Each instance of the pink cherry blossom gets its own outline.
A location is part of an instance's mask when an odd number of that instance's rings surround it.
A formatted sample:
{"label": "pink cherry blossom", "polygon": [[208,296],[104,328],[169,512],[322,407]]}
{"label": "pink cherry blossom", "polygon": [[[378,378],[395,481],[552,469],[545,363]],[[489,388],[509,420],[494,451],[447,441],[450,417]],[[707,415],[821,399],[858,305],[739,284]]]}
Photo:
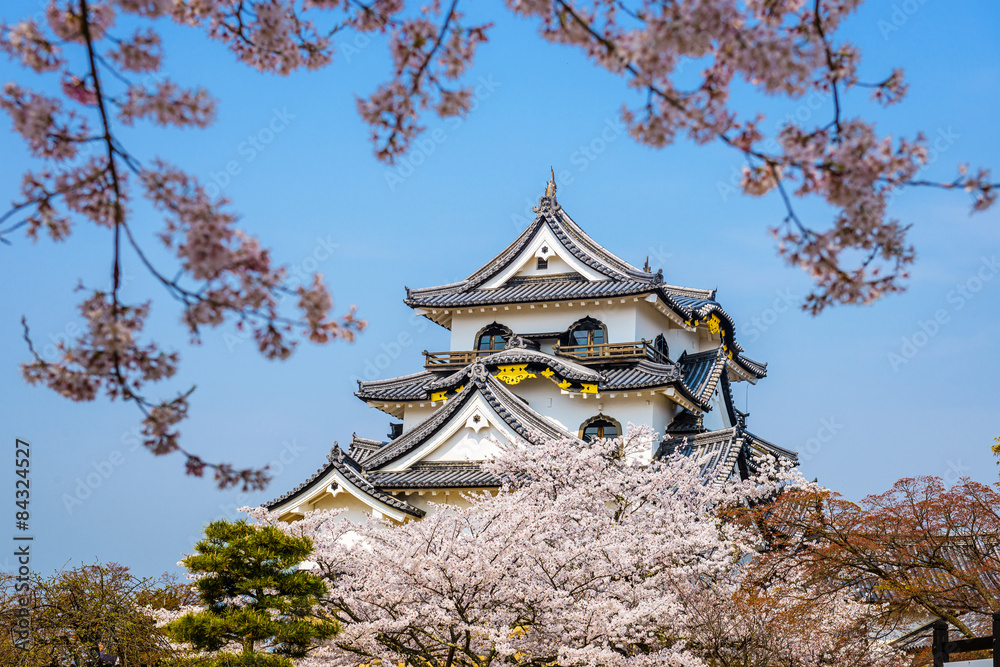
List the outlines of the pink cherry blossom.
{"label": "pink cherry blossom", "polygon": [[[198,183],[181,169],[129,152],[119,129],[146,120],[163,127],[206,127],[215,117],[215,103],[206,90],[161,77],[163,50],[157,21],[172,20],[226,46],[236,59],[260,71],[282,75],[337,63],[334,42],[347,33],[385,34],[391,65],[389,75],[356,98],[358,112],[369,128],[376,158],[392,164],[426,128],[426,115],[463,116],[473,107],[473,87],[466,79],[480,47],[487,43],[493,24],[466,18],[458,0],[428,2],[317,0],[47,0],[44,23],[32,19],[0,26],[0,51],[31,71],[62,83],[58,98],[17,82],[3,85],[0,105],[32,155],[45,163],[23,177],[21,195],[2,216],[0,238],[23,226],[28,237],[67,241],[79,222],[113,230],[106,315],[113,323],[146,307],[120,301],[120,278],[125,260],[139,262],[180,306],[179,317],[197,343],[203,329],[233,322],[250,330],[261,353],[272,360],[289,358],[302,338],[318,343],[351,339],[364,325],[350,308],[334,317],[332,294],[317,278],[307,287],[286,287],[286,272],[257,240],[241,232],[227,201],[211,201]],[[815,314],[834,304],[863,304],[904,289],[915,254],[906,222],[892,218],[889,203],[901,189],[918,186],[967,191],[973,213],[995,205],[998,185],[987,168],[962,169],[952,182],[927,181],[916,176],[928,157],[923,135],[892,139],[848,106],[845,91],[865,87],[875,104],[900,104],[906,97],[906,80],[897,68],[864,82],[860,49],[844,40],[840,27],[861,0],[705,0],[667,3],[645,0],[505,0],[509,12],[534,23],[541,38],[577,51],[623,82],[623,96],[634,91],[642,101],[623,106],[622,116],[635,140],[659,148],[681,139],[727,146],[748,163],[739,189],[751,196],[778,195],[786,210],[772,231],[781,258],[808,273],[815,287],[803,305]],[[148,370],[139,366],[111,392],[142,407],[154,452],[173,450],[186,398],[152,399],[138,392]],[[831,99],[831,114],[810,124],[792,120],[767,133],[765,119],[752,102],[737,105],[730,96],[734,85],[789,102],[817,92]],[[95,396],[108,379],[89,377],[86,368],[49,359],[30,377],[68,395]],[[171,266],[157,266],[132,230],[133,209],[141,197],[153,202],[165,219],[158,236],[172,253]],[[189,454],[188,469],[193,475],[212,470],[223,483],[253,484],[262,471],[209,463]],[[818,200],[834,211],[827,221],[802,220],[793,203],[801,199]],[[130,35],[118,34],[117,15],[124,14]],[[83,144],[98,148],[84,161],[78,159]],[[122,359],[138,356],[138,348],[122,352]],[[129,76],[146,73],[145,84]]]}
{"label": "pink cherry blossom", "polygon": [[414,662],[473,667],[545,664],[634,667],[660,665],[768,664],[801,667],[835,664],[893,667],[903,664],[899,653],[885,646],[867,625],[877,608],[841,594],[820,597],[793,572],[765,587],[746,588],[761,543],[754,531],[723,519],[724,511],[767,498],[785,486],[810,486],[789,470],[772,465],[751,480],[707,484],[698,460],[678,456],[651,463],[643,457],[656,437],[644,426],[614,440],[498,444],[501,454],[485,467],[508,482],[498,493],[469,493],[466,507],[439,505],[425,518],[398,525],[374,519],[358,526],[342,518],[340,509],[316,511],[289,525],[260,507],[243,509],[257,520],[312,539],[316,549],[309,559],[329,585],[324,611],[338,619],[344,631],[298,664],[308,667]]}

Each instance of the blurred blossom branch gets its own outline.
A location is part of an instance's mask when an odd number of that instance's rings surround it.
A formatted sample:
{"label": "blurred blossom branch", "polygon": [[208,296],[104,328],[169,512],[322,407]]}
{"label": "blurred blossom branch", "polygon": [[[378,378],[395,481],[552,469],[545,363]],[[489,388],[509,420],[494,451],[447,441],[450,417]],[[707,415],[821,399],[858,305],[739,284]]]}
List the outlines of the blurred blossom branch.
{"label": "blurred blossom branch", "polygon": [[[20,196],[0,218],[0,242],[21,228],[33,240],[46,233],[54,242],[68,239],[73,225],[84,220],[111,230],[112,289],[91,292],[81,307],[89,332],[50,361],[37,356],[23,368],[29,382],[46,384],[74,400],[92,400],[99,389],[144,408],[148,447],[157,454],[178,450],[176,425],[187,414],[189,390],[161,402],[147,399],[139,387],[175,375],[178,357],[135,340],[150,307],[122,303],[119,282],[126,247],[182,307],[182,320],[197,343],[202,329],[233,320],[250,329],[267,358],[288,358],[300,335],[318,343],[351,338],[365,325],[353,312],[333,316],[333,299],[319,276],[307,287],[297,287],[297,316],[278,311],[287,275],[256,239],[242,232],[226,198],[212,198],[196,178],[159,159],[142,160],[121,143],[114,128],[145,122],[167,127],[206,127],[215,117],[215,102],[207,92],[157,75],[155,84],[132,81],[160,70],[164,55],[156,21],[164,18],[203,31],[257,71],[280,74],[326,66],[334,60],[333,36],[344,31],[385,34],[392,60],[391,77],[355,102],[380,160],[392,164],[424,129],[421,117],[465,115],[471,109],[474,88],[463,80],[493,24],[467,22],[457,0],[420,5],[390,0],[48,0],[44,23],[33,18],[0,27],[0,50],[33,72],[59,77],[61,95],[55,98],[11,81],[0,92],[0,105],[43,168],[24,174]],[[974,212],[995,204],[998,185],[987,170],[961,167],[954,181],[940,182],[916,178],[928,156],[925,136],[895,139],[877,134],[873,123],[846,113],[843,94],[851,88],[869,88],[875,104],[900,103],[907,87],[900,69],[873,83],[858,79],[859,51],[835,36],[843,19],[856,10],[861,0],[710,0],[694,3],[611,0],[506,0],[511,12],[537,21],[543,39],[584,50],[597,66],[623,78],[645,101],[621,111],[634,139],[661,148],[682,137],[701,143],[721,142],[745,156],[742,192],[758,197],[776,190],[787,208],[784,220],[772,229],[781,257],[811,274],[815,287],[803,306],[816,314],[832,304],[862,304],[903,289],[915,253],[904,224],[888,215],[887,204],[900,189],[925,186],[969,191]],[[786,121],[775,136],[765,136],[760,112],[738,113],[729,100],[731,85],[742,80],[766,95],[795,99],[818,91],[833,99],[831,118],[814,128]],[[164,213],[158,239],[177,258],[180,272],[155,266],[138,237],[131,206],[140,196]],[[192,475],[213,469],[221,486],[261,487],[267,474],[208,463],[185,451]],[[794,198],[818,198],[836,210],[831,225],[803,221],[793,206]],[[130,35],[113,34],[118,15],[150,22]],[[702,67],[695,86],[676,83],[683,66],[697,62]],[[82,161],[81,146],[100,143],[101,153]]]}
{"label": "blurred blossom branch", "polygon": [[[803,306],[814,314],[833,304],[868,304],[888,293],[901,291],[915,253],[906,236],[909,227],[888,216],[887,202],[902,187],[927,186],[967,190],[973,197],[972,211],[983,211],[995,203],[998,185],[984,169],[970,175],[963,165],[953,183],[939,183],[913,178],[928,159],[925,136],[895,141],[877,134],[872,122],[845,116],[842,93],[853,87],[870,87],[874,102],[887,106],[903,100],[907,87],[900,69],[874,84],[858,80],[859,51],[852,45],[833,38],[842,20],[856,9],[861,0],[784,0],[741,3],[729,0],[694,3],[626,2],[620,0],[507,2],[516,12],[541,19],[541,34],[548,40],[585,49],[597,65],[626,78],[630,87],[645,93],[645,104],[622,110],[634,139],[651,146],[664,147],[682,136],[701,144],[718,141],[739,151],[747,161],[741,185],[745,194],[760,196],[776,190],[787,208],[785,220],[770,231],[778,241],[779,254],[790,264],[808,271],[816,285]],[[832,117],[823,125],[808,128],[787,120],[774,138],[763,134],[763,114],[739,114],[730,104],[730,86],[740,78],[767,95],[796,99],[817,90],[833,100]],[[793,207],[792,197],[819,197],[836,210],[832,225],[825,229],[804,223]],[[698,85],[682,90],[673,81],[685,63],[706,61]]]}
{"label": "blurred blossom branch", "polygon": [[[130,82],[129,74],[157,71],[162,59],[159,34],[149,28],[123,40],[110,34],[117,11],[155,18],[168,12],[183,19],[182,6],[171,2],[95,2],[76,0],[49,3],[46,13],[49,36],[34,21],[0,27],[0,48],[35,71],[59,75],[64,99],[50,98],[14,83],[4,85],[0,103],[27,144],[31,154],[46,161],[43,171],[24,174],[21,195],[0,222],[23,216],[0,235],[24,227],[30,239],[46,233],[57,242],[70,236],[72,223],[82,219],[112,230],[110,291],[92,290],[79,307],[87,328],[75,341],[59,343],[57,359],[44,359],[31,344],[27,321],[23,327],[33,360],[22,366],[28,383],[42,384],[75,401],[91,401],[102,391],[110,398],[133,402],[143,413],[144,444],[155,456],[179,451],[186,458],[186,473],[199,476],[210,470],[221,489],[238,485],[245,490],[263,488],[268,478],[266,469],[237,469],[230,463],[212,463],[180,446],[178,424],[186,418],[193,387],[164,400],[149,399],[146,384],[167,380],[177,373],[179,355],[162,351],[157,344],[138,341],[151,306],[124,304],[120,294],[124,246],[128,246],[157,281],[182,305],[182,320],[196,344],[204,327],[217,327],[231,317],[251,330],[264,357],[283,360],[292,354],[299,334],[318,344],[352,337],[365,326],[353,310],[333,318],[333,301],[319,274],[309,286],[285,289],[286,269],[275,265],[258,240],[240,231],[225,199],[211,199],[197,179],[157,158],[145,165],[116,138],[114,122],[129,126],[145,119],[162,126],[205,127],[214,119],[215,103],[204,89],[185,89],[167,78],[150,85]],[[156,236],[177,259],[181,268],[173,276],[154,265],[134,232],[129,202],[139,194],[164,213],[164,226]],[[298,297],[299,317],[291,318],[279,311],[280,300],[289,293]],[[92,140],[102,143],[102,153],[80,164],[79,146]],[[79,71],[62,52],[74,46],[83,50],[85,66]],[[107,88],[108,75],[125,86],[119,94]]]}

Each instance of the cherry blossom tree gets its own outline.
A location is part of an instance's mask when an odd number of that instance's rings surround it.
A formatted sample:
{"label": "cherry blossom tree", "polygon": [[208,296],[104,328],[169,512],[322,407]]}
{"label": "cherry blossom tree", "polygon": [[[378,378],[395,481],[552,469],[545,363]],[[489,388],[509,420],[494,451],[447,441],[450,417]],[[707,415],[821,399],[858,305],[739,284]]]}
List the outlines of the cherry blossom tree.
{"label": "cherry blossom tree", "polygon": [[402,664],[441,667],[487,667],[493,664],[618,666],[633,665],[892,665],[897,656],[864,626],[873,610],[849,598],[812,598],[794,577],[752,591],[743,584],[761,541],[756,532],[724,519],[726,511],[765,500],[782,486],[805,484],[792,472],[773,466],[751,481],[718,484],[706,482],[699,461],[678,456],[650,463],[641,456],[650,450],[651,431],[641,427],[616,440],[550,441],[538,446],[499,445],[503,454],[486,467],[507,482],[498,494],[469,495],[468,507],[440,506],[422,520],[396,525],[374,520],[360,526],[341,519],[337,511],[312,512],[290,525],[262,509],[246,509],[255,519],[313,539],[316,549],[309,558],[328,583],[327,612],[341,623],[342,632],[302,665]]}
{"label": "cherry blossom tree", "polygon": [[[87,290],[79,307],[88,329],[51,360],[38,355],[24,326],[32,359],[22,370],[27,382],[43,384],[73,400],[90,401],[100,394],[134,403],[142,412],[146,447],[156,455],[181,451],[191,475],[211,470],[220,486],[262,487],[267,472],[207,461],[180,446],[178,425],[188,413],[190,390],[162,398],[149,397],[146,386],[174,376],[179,356],[141,338],[151,303],[124,303],[119,292],[125,259],[141,264],[181,306],[181,321],[197,342],[204,329],[232,321],[251,330],[263,356],[287,359],[301,336],[317,343],[350,339],[364,326],[351,309],[334,316],[332,297],[319,275],[308,286],[289,287],[286,274],[257,240],[238,229],[236,212],[179,166],[131,152],[117,130],[140,123],[179,127],[206,127],[214,118],[214,102],[206,89],[186,87],[159,73],[163,52],[155,21],[167,18],[228,45],[238,60],[263,72],[282,74],[329,65],[334,59],[333,36],[347,31],[386,34],[393,64],[391,77],[357,100],[358,113],[370,127],[376,158],[391,163],[408,149],[428,114],[444,117],[466,114],[472,103],[472,88],[463,78],[492,25],[467,21],[456,0],[421,4],[384,0],[48,0],[44,21],[33,18],[0,27],[0,49],[29,70],[59,78],[62,93],[54,97],[14,82],[4,84],[0,104],[40,167],[23,175],[20,195],[0,218],[0,241],[21,228],[33,240],[42,235],[64,242],[80,222],[109,229],[110,290]],[[788,210],[772,231],[784,260],[809,272],[816,286],[803,305],[815,314],[832,304],[861,304],[902,289],[915,253],[907,238],[907,225],[888,216],[887,203],[903,187],[928,186],[969,191],[974,212],[994,204],[998,188],[987,170],[960,167],[954,181],[930,182],[916,177],[928,154],[923,135],[893,140],[845,106],[847,90],[869,87],[875,104],[898,104],[907,92],[901,69],[870,83],[858,78],[860,53],[836,33],[861,0],[702,0],[682,3],[647,0],[506,0],[509,11],[536,22],[541,38],[584,51],[596,65],[624,79],[627,99],[639,92],[642,103],[623,106],[622,115],[636,141],[661,148],[683,137],[699,143],[721,142],[747,159],[741,189],[750,196],[778,191]],[[732,107],[731,87],[743,81],[764,95],[795,99],[817,91],[833,99],[832,117],[814,127],[787,121],[774,136],[766,136],[759,111]],[[158,239],[176,256],[176,266],[159,266],[139,240],[133,211],[141,198],[151,202],[164,216]],[[803,221],[791,205],[794,197],[820,199],[835,210],[831,223]],[[694,63],[701,71],[694,86],[678,83],[680,68]],[[118,34],[118,17],[145,25],[131,34]],[[82,146],[99,145],[96,157],[82,158]],[[280,307],[290,295],[296,308]]]}
{"label": "cherry blossom tree", "polygon": [[796,570],[810,582],[834,591],[865,591],[873,599],[885,602],[886,623],[919,616],[944,619],[970,639],[985,629],[988,634],[992,611],[1000,607],[1000,494],[995,488],[964,478],[949,489],[939,477],[901,478],[887,492],[869,495],[856,504],[824,489],[798,489],[782,495],[772,504],[759,505],[751,513],[769,545],[760,572]]}

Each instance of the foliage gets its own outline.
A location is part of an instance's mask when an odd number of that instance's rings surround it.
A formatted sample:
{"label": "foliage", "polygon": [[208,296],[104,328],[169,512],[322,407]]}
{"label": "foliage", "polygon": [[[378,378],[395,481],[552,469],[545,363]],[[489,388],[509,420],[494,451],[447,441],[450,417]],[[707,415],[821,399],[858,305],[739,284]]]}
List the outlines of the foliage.
{"label": "foliage", "polygon": [[343,625],[343,632],[301,665],[404,664],[423,667],[487,667],[503,664],[520,666],[757,665],[800,667],[825,664],[890,665],[896,659],[865,626],[873,611],[847,597],[812,600],[808,589],[793,579],[756,591],[744,587],[760,543],[754,531],[722,519],[723,512],[767,498],[783,484],[805,484],[793,473],[775,467],[746,482],[705,483],[700,462],[680,456],[648,463],[653,434],[644,427],[615,440],[550,441],[538,446],[497,444],[505,453],[486,467],[509,483],[497,494],[471,495],[468,508],[441,506],[421,520],[393,526],[379,520],[355,526],[332,511],[313,512],[289,526],[262,509],[248,510],[258,520],[315,539],[314,561],[330,587],[323,606]]}
{"label": "foliage", "polygon": [[[994,443],[991,447],[992,452],[995,456],[1000,457],[1000,436],[997,436],[994,441]],[[996,462],[1000,465],[1000,459]]]}
{"label": "foliage", "polygon": [[[313,549],[310,539],[288,535],[274,527],[255,527],[244,522],[223,521],[212,522],[206,527],[205,538],[196,545],[196,552],[181,561],[194,575],[200,575],[195,584],[203,608],[186,614],[166,626],[170,636],[178,641],[190,643],[195,650],[215,654],[210,658],[197,660],[195,664],[218,667],[291,667],[290,657],[304,657],[316,641],[330,638],[338,632],[337,623],[315,613],[316,602],[326,589],[321,578],[298,567]],[[239,654],[227,649],[239,647]]]}
{"label": "foliage", "polygon": [[21,667],[94,667],[107,664],[100,659],[102,655],[118,658],[123,666],[153,665],[174,655],[165,635],[156,626],[154,617],[145,609],[148,604],[170,609],[191,600],[187,584],[180,584],[167,575],[154,579],[135,577],[123,566],[113,563],[82,566],[46,577],[35,576],[28,582],[33,596],[30,611],[31,627],[27,651],[14,646],[19,594],[25,591],[14,588],[20,583],[14,575],[4,575],[0,592],[0,621],[4,629],[0,637],[0,664]]}
{"label": "foliage", "polygon": [[990,487],[965,478],[948,489],[939,477],[901,478],[889,491],[865,497],[860,503],[852,503],[826,490],[799,490],[785,494],[773,504],[756,508],[753,518],[771,538],[767,572],[781,571],[790,567],[800,569],[809,581],[830,591],[852,591],[886,603],[887,619],[907,620],[917,612],[946,620],[968,637],[976,636],[976,627],[988,624],[992,611],[1000,607],[1000,493]]}
{"label": "foliage", "polygon": [[[294,284],[255,239],[240,231],[226,199],[210,197],[199,181],[176,166],[133,154],[121,139],[119,129],[144,122],[162,126],[205,127],[215,118],[215,104],[206,89],[184,87],[159,73],[164,55],[156,20],[171,19],[226,44],[240,61],[261,71],[281,74],[326,66],[334,60],[334,37],[348,32],[386,34],[393,64],[391,77],[357,102],[358,111],[370,128],[377,158],[392,163],[424,129],[420,119],[428,112],[444,117],[466,114],[473,103],[472,87],[463,81],[478,49],[488,39],[491,23],[468,23],[456,0],[442,2],[295,0],[48,0],[44,21],[34,18],[0,27],[0,50],[32,71],[60,78],[61,96],[52,97],[15,82],[4,84],[0,102],[32,155],[45,161],[43,168],[24,174],[20,195],[1,219],[0,239],[22,226],[32,239],[43,233],[60,242],[71,236],[73,224],[84,221],[110,230],[111,290],[90,290],[79,307],[87,329],[74,341],[60,345],[58,359],[46,359],[31,349],[33,360],[23,365],[23,377],[81,402],[101,394],[133,402],[144,412],[145,446],[156,455],[182,451],[190,475],[212,470],[220,486],[263,487],[267,471],[209,462],[180,447],[178,425],[187,415],[190,391],[160,400],[147,397],[145,386],[174,376],[179,355],[140,340],[151,302],[123,303],[120,288],[126,248],[181,305],[183,322],[196,342],[204,329],[232,320],[251,329],[263,356],[284,359],[294,351],[296,330],[316,343],[352,338],[363,326],[352,311],[332,319],[333,300],[319,275],[309,285]],[[846,91],[868,87],[876,104],[897,104],[907,92],[901,69],[868,83],[859,78],[859,50],[839,37],[837,31],[861,0],[657,2],[653,0],[506,0],[511,13],[536,21],[541,38],[584,51],[597,66],[621,77],[644,102],[621,111],[633,138],[659,148],[685,136],[699,143],[718,142],[745,157],[742,191],[752,196],[778,191],[788,212],[772,230],[783,258],[809,273],[817,286],[804,305],[815,313],[834,303],[870,303],[886,293],[902,290],[914,255],[905,224],[888,216],[887,204],[901,188],[919,185],[969,191],[974,212],[993,205],[998,190],[988,171],[961,166],[952,182],[930,182],[916,178],[928,155],[924,135],[896,139],[876,131],[874,123],[846,112]],[[815,93],[832,100],[831,116],[815,126],[787,120],[773,137],[765,134],[762,113],[735,109],[730,90],[742,81],[764,95],[795,99]],[[133,211],[142,197],[164,214],[159,238],[176,259],[176,266],[158,266],[138,239]],[[831,225],[806,224],[794,211],[792,197],[816,197],[836,210]],[[701,71],[693,86],[677,82],[684,66]],[[117,32],[119,17],[142,26],[130,35]],[[299,314],[293,317],[280,307],[284,297],[293,296]]]}

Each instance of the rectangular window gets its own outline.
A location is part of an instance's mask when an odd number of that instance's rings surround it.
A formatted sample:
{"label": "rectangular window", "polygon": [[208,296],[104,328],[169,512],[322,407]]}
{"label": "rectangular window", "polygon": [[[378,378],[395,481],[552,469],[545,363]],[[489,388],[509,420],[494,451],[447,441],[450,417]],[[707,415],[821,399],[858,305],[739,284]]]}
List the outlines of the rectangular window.
{"label": "rectangular window", "polygon": [[537,269],[541,270],[543,269],[547,269],[548,265],[548,262],[546,258],[538,258],[537,261]]}

